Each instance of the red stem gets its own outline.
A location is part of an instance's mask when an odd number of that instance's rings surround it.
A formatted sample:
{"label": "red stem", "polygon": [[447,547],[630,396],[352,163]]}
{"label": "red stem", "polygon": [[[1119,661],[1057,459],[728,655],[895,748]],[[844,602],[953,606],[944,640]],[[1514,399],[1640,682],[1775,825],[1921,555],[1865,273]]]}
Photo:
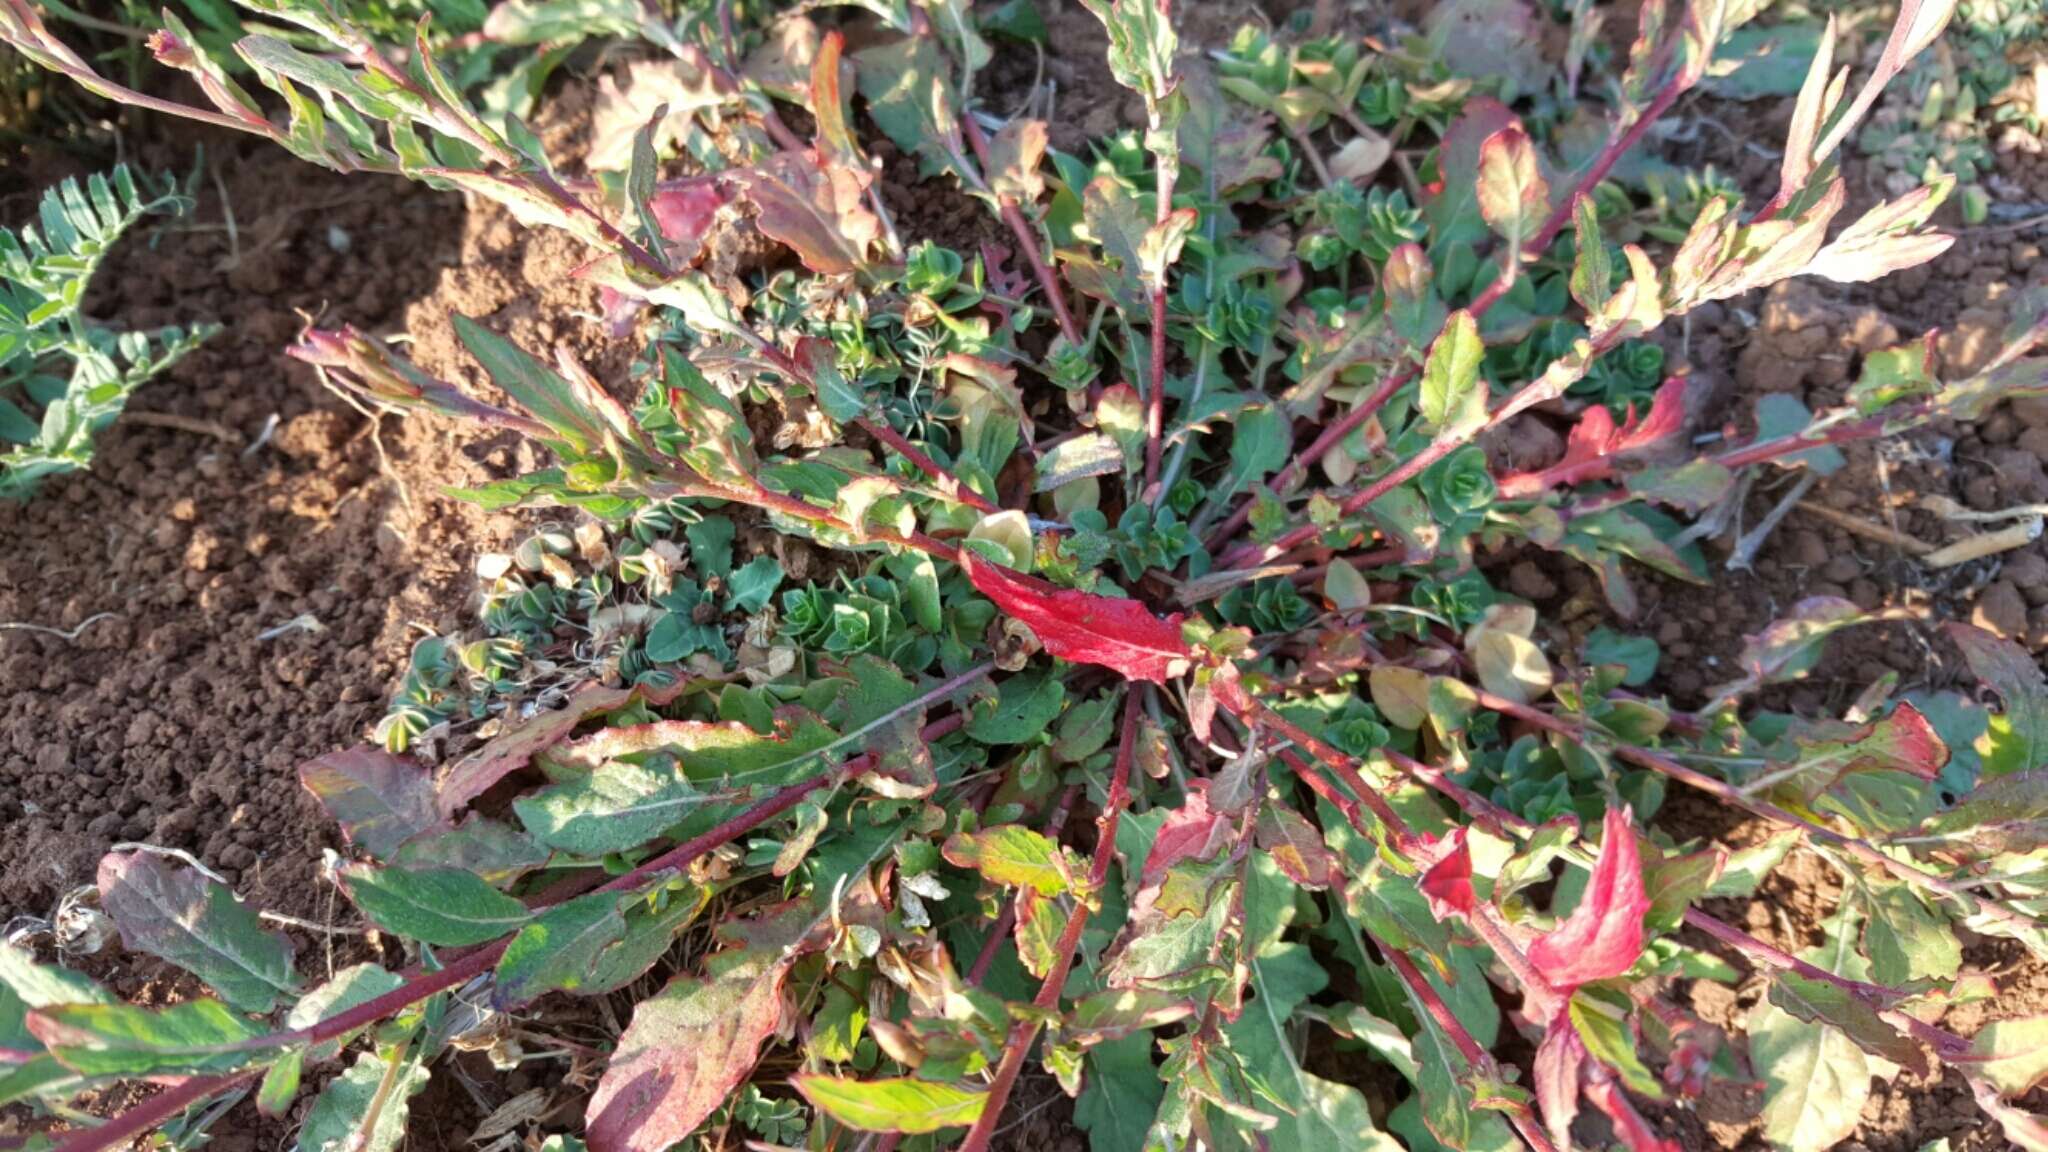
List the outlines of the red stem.
{"label": "red stem", "polygon": [[[1390,964],[1439,1029],[1446,1034],[1468,1062],[1476,1068],[1490,1069],[1494,1063],[1491,1056],[1466,1029],[1408,956],[1375,939],[1381,954]],[[1523,1104],[1508,1111],[1508,1120],[1534,1152],[1555,1152],[1554,1146],[1544,1133],[1528,1105]]]}
{"label": "red stem", "polygon": [[[1041,237],[1033,225],[1024,217],[1020,203],[1014,195],[1002,194],[997,197],[999,215],[1010,228],[1054,314],[1059,327],[1069,343],[1077,347],[1085,343],[1085,335],[1071,311],[1060,278],[1047,263],[1041,249]],[[964,136],[979,163],[986,169],[988,161],[988,141],[985,133],[971,114],[960,118]]]}
{"label": "red stem", "polygon": [[885,421],[861,417],[855,423],[870,435],[896,452],[937,483],[942,494],[986,514],[1000,512],[1001,508],[969,487],[888,425]]}
{"label": "red stem", "polygon": [[[1090,874],[1090,893],[1100,891],[1107,881],[1109,867],[1115,858],[1115,836],[1121,815],[1130,800],[1129,779],[1134,759],[1135,739],[1140,720],[1138,693],[1127,690],[1121,735],[1104,809],[1098,820],[1099,832]],[[982,1111],[957,1152],[986,1152],[1000,1117],[1038,1031],[1038,1019],[1013,1023]],[[1034,999],[1034,1006],[1043,1012],[1055,1010],[1076,956],[1088,918],[1087,907],[1077,901],[1055,949],[1055,961]]]}

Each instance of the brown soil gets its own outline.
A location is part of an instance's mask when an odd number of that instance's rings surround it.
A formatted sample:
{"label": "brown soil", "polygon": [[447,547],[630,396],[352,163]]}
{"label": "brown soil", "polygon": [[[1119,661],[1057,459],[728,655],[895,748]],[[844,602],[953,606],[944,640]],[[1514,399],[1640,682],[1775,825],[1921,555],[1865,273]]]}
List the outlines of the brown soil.
{"label": "brown soil", "polygon": [[[226,330],[135,398],[133,409],[207,423],[233,439],[123,420],[101,437],[94,469],[54,481],[27,505],[0,507],[0,532],[11,560],[0,574],[0,619],[77,632],[73,639],[23,628],[0,631],[0,911],[44,915],[67,889],[91,882],[97,857],[113,842],[142,840],[195,853],[263,903],[299,915],[315,911],[321,848],[334,842],[292,771],[301,760],[357,738],[376,717],[420,621],[444,628],[458,622],[468,550],[486,531],[476,516],[435,495],[463,464],[444,433],[429,422],[387,422],[382,434],[391,472],[382,473],[370,423],[321,389],[310,372],[281,356],[305,313],[390,328],[460,255],[461,204],[390,181],[332,179],[273,149],[208,140],[225,182],[233,229],[217,193],[147,243],[123,244],[98,279],[91,311],[133,326],[220,321]],[[154,160],[189,165],[190,150],[166,144]],[[276,431],[262,447],[250,448],[273,417]]]}

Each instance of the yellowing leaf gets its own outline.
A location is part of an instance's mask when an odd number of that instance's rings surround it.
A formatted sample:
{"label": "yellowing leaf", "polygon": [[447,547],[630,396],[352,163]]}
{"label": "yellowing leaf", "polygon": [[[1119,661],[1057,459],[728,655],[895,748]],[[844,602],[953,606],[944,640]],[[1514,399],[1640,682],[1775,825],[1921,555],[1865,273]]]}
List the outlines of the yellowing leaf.
{"label": "yellowing leaf", "polygon": [[869,1132],[930,1133],[946,1128],[972,1125],[980,1116],[986,1101],[986,1093],[906,1077],[865,1081],[822,1075],[799,1075],[792,1082],[813,1105],[846,1126]]}

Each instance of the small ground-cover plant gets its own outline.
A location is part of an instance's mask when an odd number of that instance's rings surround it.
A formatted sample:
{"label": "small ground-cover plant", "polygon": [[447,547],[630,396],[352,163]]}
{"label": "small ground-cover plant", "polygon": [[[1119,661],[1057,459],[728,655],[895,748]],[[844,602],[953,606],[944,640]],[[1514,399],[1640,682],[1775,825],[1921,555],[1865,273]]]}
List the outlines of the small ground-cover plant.
{"label": "small ground-cover plant", "polygon": [[0,498],[24,498],[43,477],[89,466],[95,434],[113,422],[136,388],[186,354],[214,330],[207,328],[123,332],[95,322],[82,313],[87,288],[100,263],[124,232],[151,213],[182,211],[189,201],[175,190],[147,191],[125,165],[92,176],[83,184],[71,178],[44,192],[36,222],[13,232],[0,231],[0,446]]}
{"label": "small ground-cover plant", "polygon": [[[1023,4],[981,15],[955,0],[878,7],[860,52],[801,12],[750,23],[629,10],[607,29],[659,52],[613,172],[565,177],[515,118],[484,119],[444,76],[424,35],[401,56],[316,3],[251,4],[331,43],[318,57],[259,34],[235,50],[287,107],[275,120],[198,45],[167,33],[157,55],[197,77],[216,109],[190,111],[338,168],[400,171],[587,240],[612,321],[652,334],[631,381],[596,381],[566,354],[550,364],[463,317],[456,333],[515,408],[485,404],[354,330],[308,330],[292,351],[362,397],[530,435],[555,463],[467,497],[579,509],[609,528],[549,529],[489,568],[484,640],[424,646],[376,746],[317,759],[301,775],[349,840],[335,877],[364,917],[418,957],[307,980],[290,939],[201,873],[131,849],[103,861],[99,894],[126,943],[193,971],[218,997],[144,1010],[11,950],[0,955],[0,1097],[53,1107],[124,1076],[176,1082],[130,1111],[63,1136],[63,1152],[95,1152],[246,1091],[275,1114],[339,1060],[305,1115],[300,1147],[390,1150],[443,1051],[491,1046],[506,1015],[550,994],[615,997],[629,1019],[565,1148],[655,1152],[711,1132],[814,1148],[988,1146],[1027,1064],[1045,1069],[1098,1149],[1668,1146],[1643,1110],[1755,1075],[1771,1142],[1803,1152],[1847,1136],[1877,1075],[1948,1064],[2014,1142],[2048,1148],[2048,1125],[2013,1104],[2047,1072],[2039,1018],[1953,1036],[1939,1013],[1993,987],[1963,968],[1959,926],[2048,955],[2039,864],[2048,795],[2048,683],[2019,648],[1961,626],[1948,633],[2003,709],[1877,682],[1839,719],[1758,712],[1754,693],[1811,671],[1828,634],[1872,619],[1845,601],[1809,600],[1754,638],[1710,706],[1688,713],[1646,696],[1656,645],[1605,629],[1575,652],[1546,651],[1534,609],[1494,590],[1476,560],[1508,546],[1551,550],[1594,568],[1619,618],[1633,614],[1632,564],[1703,580],[1697,548],[1767,470],[1833,468],[1844,444],[1982,414],[2006,396],[2048,394],[2047,321],[2029,313],[1982,373],[1940,381],[1917,343],[1873,358],[1842,409],[1815,415],[1777,400],[1707,455],[1685,444],[1685,388],[1636,344],[1674,315],[1800,274],[1864,281],[1939,255],[1940,179],[1841,227],[1840,150],[1887,81],[1941,34],[1951,3],[1905,0],[1874,70],[1852,90],[1828,25],[1797,103],[1778,193],[1753,213],[1725,188],[1677,198],[1625,183],[1616,165],[1701,77],[1741,14],[1716,0],[1646,5],[1633,47],[1609,61],[1590,6],[1577,6],[1568,68],[1530,67],[1536,34],[1474,39],[1466,20],[1384,53],[1343,38],[1238,37],[1213,63],[1181,50],[1163,4],[1096,0],[1115,76],[1141,98],[1146,128],[1077,156],[1050,151],[1043,122],[989,119],[974,81],[1000,45],[1039,34]],[[875,188],[852,95],[881,133],[991,208],[1017,247],[961,254],[896,231]],[[1841,880],[1823,947],[1794,956],[1704,912],[1700,900],[1748,894],[1791,851],[1813,853]],[[1773,838],[1741,853],[1639,826],[1675,783],[1774,825]],[[1314,1029],[1408,1084],[1390,1111],[1306,1066],[1304,1035]],[[701,270],[710,236],[740,219],[789,250],[790,264],[740,283]],[[1739,982],[1746,967],[1769,984],[1738,1037],[1694,1019],[1673,991],[1683,981]],[[1519,472],[1490,460],[1481,441],[1516,420],[1573,418],[1562,457]],[[13,0],[0,31],[39,61],[125,99]],[[488,718],[495,730],[435,767],[394,752],[441,726]],[[756,544],[763,534],[836,558],[801,580]],[[540,1014],[526,1056],[580,1059],[582,1043],[547,1044]],[[806,143],[774,109],[807,100],[817,129]],[[544,701],[563,667],[595,664],[589,683]],[[1502,1062],[1511,1029],[1534,1044],[1526,1067]],[[665,152],[704,170],[664,180]]]}

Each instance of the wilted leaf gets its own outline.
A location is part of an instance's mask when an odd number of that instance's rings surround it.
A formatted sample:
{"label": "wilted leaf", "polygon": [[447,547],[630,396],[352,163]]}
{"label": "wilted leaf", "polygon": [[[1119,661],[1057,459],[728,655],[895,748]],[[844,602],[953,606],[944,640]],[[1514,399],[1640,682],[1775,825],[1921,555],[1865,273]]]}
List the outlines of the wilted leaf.
{"label": "wilted leaf", "polygon": [[666,112],[654,127],[652,143],[657,152],[668,156],[683,148],[698,129],[699,120],[739,96],[728,79],[693,46],[684,48],[682,55],[632,61],[625,66],[629,84],[622,91],[611,71],[599,76],[586,164],[593,171],[625,172],[631,163],[634,136],[665,106]]}
{"label": "wilted leaf", "polygon": [[1677,435],[1683,428],[1686,378],[1674,376],[1660,387],[1647,414],[1638,420],[1632,406],[1626,421],[1617,426],[1606,404],[1591,404],[1569,434],[1565,455],[1556,464],[1538,471],[1509,473],[1498,480],[1498,492],[1504,499],[1533,495],[1555,485],[1577,483],[1607,475],[1612,469],[1610,458],[1654,447]]}
{"label": "wilted leaf", "polygon": [[366,745],[332,753],[307,762],[299,767],[299,780],[339,825],[348,841],[377,859],[386,859],[406,840],[439,824],[431,772],[415,761]]}
{"label": "wilted leaf", "polygon": [[1473,866],[1465,827],[1456,827],[1446,834],[1417,847],[1412,853],[1416,863],[1422,870],[1417,880],[1417,886],[1427,902],[1431,913],[1440,921],[1472,913],[1478,900],[1472,884]]}
{"label": "wilted leaf", "polygon": [[1055,586],[1013,573],[963,551],[959,562],[977,588],[1007,614],[1028,625],[1049,654],[1065,660],[1106,666],[1131,679],[1164,683],[1190,669],[1193,655],[1182,639],[1179,613],[1161,620],[1139,601],[1106,597]]}
{"label": "wilted leaf", "polygon": [[992,191],[999,196],[1010,196],[1025,204],[1035,204],[1044,191],[1044,180],[1038,173],[1049,143],[1046,122],[1021,118],[1009,119],[989,142],[985,176]]}
{"label": "wilted leaf", "polygon": [[734,174],[757,209],[756,224],[763,233],[793,249],[811,271],[827,275],[849,274],[869,266],[869,247],[881,237],[881,222],[864,204],[866,181],[862,172],[819,159],[814,153],[781,152],[753,168],[736,170]]}
{"label": "wilted leaf", "polygon": [[1421,206],[1430,228],[1433,246],[1469,245],[1483,241],[1487,231],[1477,209],[1477,193],[1481,148],[1497,132],[1518,122],[1513,113],[1497,99],[1481,96],[1467,100],[1444,134],[1439,150],[1440,191]]}
{"label": "wilted leaf", "polygon": [[567,737],[579,723],[590,716],[623,708],[642,690],[589,686],[572,695],[564,708],[540,713],[495,737],[448,768],[437,783],[437,804],[444,817],[453,815],[504,778],[526,767],[534,755]]}
{"label": "wilted leaf", "polygon": [[752,1072],[763,1044],[782,1027],[782,982],[798,955],[773,946],[729,950],[712,958],[703,977],[679,975],[659,993],[640,1002],[586,1110],[586,1135],[594,1152],[663,1152],[698,1128]]}
{"label": "wilted leaf", "polygon": [[987,1093],[906,1077],[863,1081],[824,1075],[806,1074],[793,1078],[793,1083],[811,1104],[843,1125],[863,1131],[918,1134],[971,1125],[981,1116]]}
{"label": "wilted leaf", "polygon": [[118,925],[125,947],[154,954],[197,975],[232,1005],[247,1012],[269,1012],[280,994],[296,995],[292,941],[264,925],[255,911],[241,904],[229,889],[188,867],[173,864],[150,852],[112,852],[102,858],[97,872],[102,906]]}
{"label": "wilted leaf", "polygon": [[1518,123],[1493,132],[1481,145],[1477,182],[1477,197],[1481,214],[1494,231],[1507,242],[1510,252],[1519,252],[1524,242],[1541,228],[1548,211],[1549,194],[1534,147]]}
{"label": "wilted leaf", "polygon": [[1336,860],[1325,845],[1320,831],[1301,814],[1279,802],[1269,801],[1261,807],[1255,826],[1255,842],[1291,880],[1305,887],[1319,890],[1342,878]]}
{"label": "wilted leaf", "polygon": [[1140,888],[1152,888],[1161,883],[1170,869],[1186,861],[1211,859],[1221,848],[1233,826],[1229,815],[1214,809],[1208,802],[1212,780],[1192,781],[1181,804],[1166,813],[1140,869]]}

